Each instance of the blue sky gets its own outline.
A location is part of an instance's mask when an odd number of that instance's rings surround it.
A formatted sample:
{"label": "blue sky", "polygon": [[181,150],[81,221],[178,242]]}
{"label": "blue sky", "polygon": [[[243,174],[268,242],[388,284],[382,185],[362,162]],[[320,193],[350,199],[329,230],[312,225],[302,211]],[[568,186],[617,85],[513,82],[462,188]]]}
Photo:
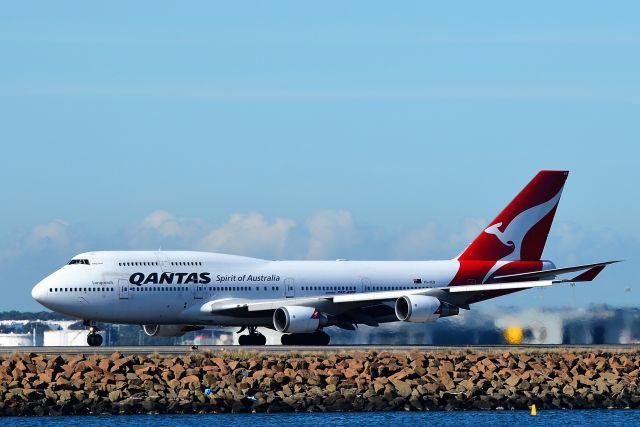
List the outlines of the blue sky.
{"label": "blue sky", "polygon": [[211,250],[274,258],[430,259],[454,257],[540,168],[571,170],[545,255],[559,265],[622,258],[627,262],[608,268],[597,282],[578,287],[526,292],[483,304],[514,305],[581,306],[596,303],[639,306],[640,290],[635,283],[636,264],[640,251],[638,141],[640,102],[640,6],[635,2],[540,2],[526,6],[505,2],[462,2],[442,4],[423,2],[324,2],[320,5],[300,2],[151,2],[88,4],[84,2],[1,3],[0,8],[0,137],[2,141],[0,259],[0,310],[40,308],[29,296],[32,285],[79,251],[107,249],[185,249]]}

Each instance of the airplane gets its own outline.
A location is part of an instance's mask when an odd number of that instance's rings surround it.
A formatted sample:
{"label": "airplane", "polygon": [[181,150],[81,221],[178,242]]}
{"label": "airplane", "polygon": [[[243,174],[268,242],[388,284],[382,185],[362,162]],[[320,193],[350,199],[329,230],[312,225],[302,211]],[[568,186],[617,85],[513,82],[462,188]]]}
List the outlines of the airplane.
{"label": "airplane", "polygon": [[[390,322],[411,322],[426,323],[470,309],[471,304],[532,288],[540,288],[562,283],[592,281],[611,261],[557,268],[553,262],[541,258],[568,172],[545,170],[539,172],[486,228],[454,259],[433,261],[359,261],[269,260],[225,254],[187,251],[104,251],[82,253],[74,257],[65,265],[34,286],[32,296],[37,302],[54,311],[82,319],[88,329],[87,344],[100,347],[103,340],[96,323],[140,324],[148,336],[177,336],[207,327],[240,327],[239,345],[265,345],[266,339],[257,328],[270,328],[282,333],[281,342],[285,345],[329,345],[330,337],[324,330],[332,326],[353,331],[359,325],[377,326]],[[577,276],[567,279],[556,279],[560,275],[579,272]]]}

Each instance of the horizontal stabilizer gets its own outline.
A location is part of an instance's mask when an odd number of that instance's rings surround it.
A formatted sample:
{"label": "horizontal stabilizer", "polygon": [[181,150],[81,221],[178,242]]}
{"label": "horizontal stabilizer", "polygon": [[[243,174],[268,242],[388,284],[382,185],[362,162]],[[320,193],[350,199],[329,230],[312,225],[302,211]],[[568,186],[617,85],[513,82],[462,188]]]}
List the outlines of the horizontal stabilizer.
{"label": "horizontal stabilizer", "polygon": [[592,281],[605,267],[605,265],[599,265],[601,266],[596,266],[584,272],[577,276],[572,279],[565,280],[563,281],[570,282],[581,282]]}
{"label": "horizontal stabilizer", "polygon": [[497,276],[493,278],[493,282],[527,281],[537,279],[551,279],[558,275],[573,272],[588,270],[585,274],[592,270],[592,269],[599,268],[591,279],[576,280],[577,278],[582,276],[582,274],[571,280],[564,280],[567,281],[590,281],[607,265],[619,262],[621,262],[619,259],[614,261],[610,261],[576,266],[538,271],[531,272]]}

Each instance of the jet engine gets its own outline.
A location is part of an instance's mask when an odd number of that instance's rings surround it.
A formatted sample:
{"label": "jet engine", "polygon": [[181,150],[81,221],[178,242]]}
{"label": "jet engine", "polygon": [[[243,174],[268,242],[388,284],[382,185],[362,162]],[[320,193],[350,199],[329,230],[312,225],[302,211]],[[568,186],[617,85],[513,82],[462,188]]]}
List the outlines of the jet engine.
{"label": "jet engine", "polygon": [[186,333],[191,331],[203,329],[204,328],[200,326],[182,325],[164,325],[153,324],[149,325],[144,325],[142,326],[145,333],[149,336],[172,337],[182,336]]}
{"label": "jet engine", "polygon": [[444,317],[449,316],[456,315],[460,312],[458,308],[442,302],[437,298],[431,296],[417,295],[408,295],[397,299],[395,305],[395,312],[398,319],[404,321],[422,323],[431,322],[436,320],[440,317]]}
{"label": "jet engine", "polygon": [[317,330],[321,326],[321,321],[326,319],[318,310],[312,307],[298,306],[284,306],[275,310],[273,316],[273,324],[276,330],[280,332],[293,333],[309,333]]}

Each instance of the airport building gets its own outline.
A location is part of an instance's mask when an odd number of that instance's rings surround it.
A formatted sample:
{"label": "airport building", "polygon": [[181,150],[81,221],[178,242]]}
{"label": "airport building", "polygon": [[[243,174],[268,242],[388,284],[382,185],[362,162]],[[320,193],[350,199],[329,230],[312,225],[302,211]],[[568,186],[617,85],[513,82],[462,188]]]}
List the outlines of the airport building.
{"label": "airport building", "polygon": [[[503,309],[463,311],[457,316],[453,316],[430,323],[393,323],[376,327],[359,326],[355,332],[332,327],[328,331],[334,344],[367,344],[464,345],[525,344],[572,344],[576,345],[640,343],[640,308],[614,308],[606,306],[594,306],[588,308],[566,309],[531,309],[525,310]],[[86,346],[87,331],[78,320],[2,320],[0,324],[0,346]],[[191,332],[179,337],[148,337],[139,325],[106,325],[101,325],[105,345],[238,345],[237,328],[207,329]],[[268,329],[262,329],[269,345],[280,344],[281,333]]]}

